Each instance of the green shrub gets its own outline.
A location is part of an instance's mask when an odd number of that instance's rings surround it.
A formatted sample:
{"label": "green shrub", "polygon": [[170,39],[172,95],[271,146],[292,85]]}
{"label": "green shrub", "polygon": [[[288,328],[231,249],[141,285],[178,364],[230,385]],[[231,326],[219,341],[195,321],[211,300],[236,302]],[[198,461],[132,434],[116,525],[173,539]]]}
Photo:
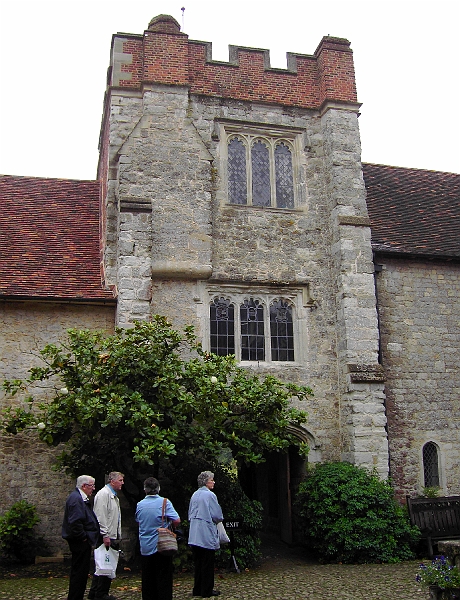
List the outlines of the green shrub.
{"label": "green shrub", "polygon": [[439,497],[441,489],[440,487],[436,486],[429,486],[423,488],[422,493],[423,497],[430,498],[435,498]]}
{"label": "green shrub", "polygon": [[418,540],[420,534],[417,528],[410,525],[406,511],[396,502],[391,486],[366,469],[347,463],[323,463],[312,470],[300,487],[298,495],[299,512],[303,520],[303,526],[306,543],[310,549],[316,552],[318,559],[324,562],[361,563],[384,562],[396,562],[413,558],[412,548]]}
{"label": "green shrub", "polygon": [[2,555],[7,558],[15,558],[24,563],[29,563],[33,561],[39,549],[42,551],[46,551],[44,540],[35,533],[34,527],[40,520],[37,514],[35,506],[30,504],[25,500],[21,500],[12,505],[11,509],[5,513],[0,518],[0,550]]}

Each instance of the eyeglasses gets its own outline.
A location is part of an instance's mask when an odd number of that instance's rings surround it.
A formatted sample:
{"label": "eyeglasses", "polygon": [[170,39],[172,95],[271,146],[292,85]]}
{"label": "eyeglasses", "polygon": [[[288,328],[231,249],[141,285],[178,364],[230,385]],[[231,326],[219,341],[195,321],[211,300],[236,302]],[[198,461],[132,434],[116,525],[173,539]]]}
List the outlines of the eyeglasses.
{"label": "eyeglasses", "polygon": [[82,484],[88,487],[92,487],[95,488],[95,484],[85,483],[86,484]]}

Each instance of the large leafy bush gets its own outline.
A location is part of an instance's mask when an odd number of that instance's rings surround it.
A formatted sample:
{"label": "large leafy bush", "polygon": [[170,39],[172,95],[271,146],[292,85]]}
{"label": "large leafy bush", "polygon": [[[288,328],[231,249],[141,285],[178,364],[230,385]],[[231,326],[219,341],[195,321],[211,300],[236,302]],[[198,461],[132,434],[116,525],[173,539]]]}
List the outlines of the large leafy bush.
{"label": "large leafy bush", "polygon": [[9,559],[14,558],[24,563],[28,563],[32,562],[39,551],[44,554],[48,551],[42,538],[36,534],[34,527],[40,520],[37,514],[35,506],[29,503],[25,500],[20,500],[12,505],[11,509],[5,513],[0,518],[0,551],[3,556]]}
{"label": "large leafy bush", "polygon": [[413,554],[412,548],[420,536],[417,528],[411,526],[404,510],[396,501],[391,486],[364,468],[347,463],[324,463],[313,469],[299,488],[298,500],[306,543],[310,549],[315,551],[320,561],[350,563],[395,562],[412,558]]}
{"label": "large leafy bush", "polygon": [[[113,335],[89,330],[69,330],[67,339],[61,345],[49,344],[40,352],[44,366],[31,367],[27,381],[3,381],[3,390],[20,400],[0,413],[0,431],[14,435],[21,431],[38,432],[39,439],[52,446],[64,444],[57,466],[72,474],[91,473],[101,485],[105,473],[115,470],[125,473],[124,493],[133,505],[144,496],[142,480],[149,474],[173,476],[192,457],[201,458],[209,464],[221,462],[222,456],[230,455],[238,464],[263,462],[265,453],[285,451],[294,443],[305,456],[309,448],[295,440],[290,426],[306,423],[307,413],[292,406],[292,397],[302,400],[312,394],[311,388],[283,382],[270,375],[263,377],[238,367],[233,356],[219,356],[203,351],[191,327],[176,331],[165,317],[155,315],[150,322],[139,322],[129,329],[117,329]],[[48,401],[42,402],[27,394],[30,387],[38,383],[48,389]]]}

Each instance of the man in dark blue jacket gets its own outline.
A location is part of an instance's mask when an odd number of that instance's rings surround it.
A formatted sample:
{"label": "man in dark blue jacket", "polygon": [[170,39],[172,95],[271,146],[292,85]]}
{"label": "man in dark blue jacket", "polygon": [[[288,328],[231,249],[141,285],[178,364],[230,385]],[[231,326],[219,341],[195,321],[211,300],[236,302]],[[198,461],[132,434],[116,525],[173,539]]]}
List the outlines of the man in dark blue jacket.
{"label": "man in dark blue jacket", "polygon": [[91,556],[91,551],[98,541],[99,529],[99,523],[92,509],[89,499],[95,488],[95,480],[92,476],[82,475],[77,478],[76,489],[67,497],[62,528],[62,537],[67,540],[71,553],[71,568],[69,584],[68,600],[83,600],[87,582]]}

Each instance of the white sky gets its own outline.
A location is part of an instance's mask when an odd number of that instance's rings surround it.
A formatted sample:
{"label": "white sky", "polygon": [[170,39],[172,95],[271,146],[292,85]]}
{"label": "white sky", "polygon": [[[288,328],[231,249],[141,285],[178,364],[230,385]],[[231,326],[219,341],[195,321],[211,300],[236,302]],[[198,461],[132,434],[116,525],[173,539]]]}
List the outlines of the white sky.
{"label": "white sky", "polygon": [[181,8],[185,6],[183,31],[192,39],[213,42],[213,59],[228,60],[228,44],[270,49],[271,66],[286,68],[286,52],[313,54],[323,35],[348,38],[353,49],[359,100],[362,104],[360,126],[364,161],[397,166],[455,172],[460,172],[460,2],[456,0],[280,0],[273,2],[258,0],[165,0],[161,1],[127,0],[0,0],[0,174],[87,179],[94,179],[96,174],[99,132],[112,33],[120,32],[142,34],[152,17],[163,13],[172,14],[182,26]]}

